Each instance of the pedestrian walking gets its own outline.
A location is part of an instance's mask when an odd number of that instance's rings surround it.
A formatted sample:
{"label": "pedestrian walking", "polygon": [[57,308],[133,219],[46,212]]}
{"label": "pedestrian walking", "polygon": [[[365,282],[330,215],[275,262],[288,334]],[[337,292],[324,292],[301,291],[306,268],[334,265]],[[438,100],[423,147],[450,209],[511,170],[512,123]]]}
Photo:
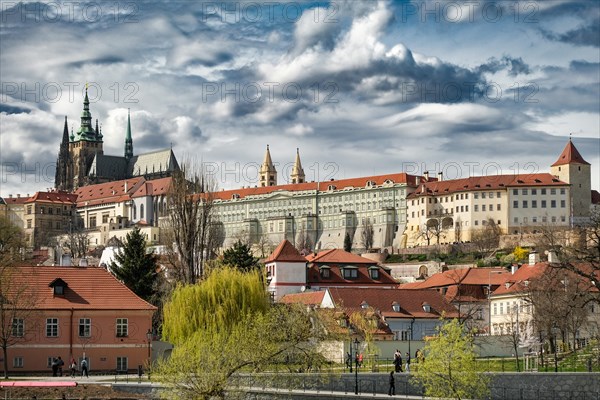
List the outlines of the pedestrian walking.
{"label": "pedestrian walking", "polygon": [[395,354],[394,355],[394,362],[395,372],[402,372],[402,359],[401,352],[397,350]]}
{"label": "pedestrian walking", "polygon": [[395,382],[394,371],[391,371],[389,377],[389,386],[388,395],[390,396],[394,396],[395,394]]}
{"label": "pedestrian walking", "polygon": [[76,362],[74,358],[71,358],[69,366],[70,370],[70,375],[71,377],[75,377],[77,366]]}
{"label": "pedestrian walking", "polygon": [[62,378],[64,362],[60,356],[58,356],[57,362],[57,366],[59,374],[59,376],[61,376]]}
{"label": "pedestrian walking", "polygon": [[52,372],[52,376],[55,377],[57,376],[58,368],[58,360],[55,358],[53,358],[53,360],[51,364]]}
{"label": "pedestrian walking", "polygon": [[86,359],[84,358],[81,362],[82,378],[85,374],[85,377],[89,377],[88,372],[88,367]]}
{"label": "pedestrian walking", "polygon": [[406,354],[406,362],[405,371],[408,373],[410,373],[410,361],[411,363],[410,355],[407,351]]}

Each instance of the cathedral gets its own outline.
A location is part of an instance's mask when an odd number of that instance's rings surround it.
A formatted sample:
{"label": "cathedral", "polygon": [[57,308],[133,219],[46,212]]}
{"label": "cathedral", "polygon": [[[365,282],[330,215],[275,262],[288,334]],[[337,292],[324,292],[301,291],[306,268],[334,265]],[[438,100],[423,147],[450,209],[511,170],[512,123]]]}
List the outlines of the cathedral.
{"label": "cathedral", "polygon": [[105,155],[103,151],[103,136],[97,118],[94,127],[89,107],[89,101],[86,87],[79,131],[69,133],[66,115],[57,163],[55,179],[55,188],[58,190],[71,192],[85,185],[119,180],[142,176],[148,180],[169,176],[175,171],[179,170],[179,166],[171,148],[142,154],[134,155],[130,115],[128,114],[123,156]]}

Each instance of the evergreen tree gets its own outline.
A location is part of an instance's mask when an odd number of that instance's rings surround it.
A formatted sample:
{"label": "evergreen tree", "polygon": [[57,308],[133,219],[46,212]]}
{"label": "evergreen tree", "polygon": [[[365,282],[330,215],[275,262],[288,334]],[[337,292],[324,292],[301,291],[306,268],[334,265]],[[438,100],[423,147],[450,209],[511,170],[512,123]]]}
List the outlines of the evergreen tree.
{"label": "evergreen tree", "polygon": [[223,255],[223,264],[242,270],[247,272],[259,268],[258,258],[253,257],[250,247],[247,245],[242,243],[241,241],[237,241],[233,246],[225,251]]}
{"label": "evergreen tree", "polygon": [[344,250],[347,252],[351,252],[352,248],[352,241],[350,237],[349,233],[346,233],[344,241]]}
{"label": "evergreen tree", "polygon": [[155,293],[155,287],[158,277],[156,270],[157,266],[157,259],[155,254],[146,252],[146,237],[140,231],[137,227],[127,235],[124,245],[119,252],[115,254],[115,262],[111,263],[110,268],[113,274],[135,293],[145,300],[151,302],[152,298]]}

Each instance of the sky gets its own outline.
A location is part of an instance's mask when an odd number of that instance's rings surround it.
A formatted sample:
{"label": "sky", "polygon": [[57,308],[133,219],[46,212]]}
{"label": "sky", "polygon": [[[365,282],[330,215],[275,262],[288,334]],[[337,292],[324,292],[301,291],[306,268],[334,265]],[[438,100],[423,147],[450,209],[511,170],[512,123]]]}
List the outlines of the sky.
{"label": "sky", "polygon": [[329,2],[279,1],[209,1],[16,2],[0,0],[0,5],[0,195],[25,194],[53,187],[54,171],[66,115],[70,129],[79,129],[84,91],[88,83],[92,117],[101,123],[106,155],[123,155],[128,108],[131,113],[134,154],[172,147],[179,161],[201,162],[223,189],[257,185],[257,171],[268,145],[277,168],[279,184],[287,183],[298,147],[308,182],[402,172],[415,174],[443,172],[445,179],[482,175],[548,172],[570,137],[592,168],[592,188],[600,190],[600,3],[593,1],[333,1]]}

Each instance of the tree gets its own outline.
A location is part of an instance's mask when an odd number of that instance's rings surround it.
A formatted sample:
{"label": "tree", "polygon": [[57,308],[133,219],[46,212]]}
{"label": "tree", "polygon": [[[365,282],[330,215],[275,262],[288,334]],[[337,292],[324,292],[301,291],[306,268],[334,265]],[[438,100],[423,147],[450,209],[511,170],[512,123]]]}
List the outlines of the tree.
{"label": "tree", "polygon": [[[371,307],[359,311],[349,312],[349,321],[355,332],[362,336],[365,343],[365,350],[367,355],[380,352],[378,348],[374,343],[374,335],[380,328],[385,329],[383,319],[379,313]],[[375,368],[375,359],[370,359],[371,367]]]}
{"label": "tree", "polygon": [[172,247],[169,258],[177,272],[177,278],[186,283],[194,283],[204,275],[204,265],[205,261],[214,257],[216,250],[222,243],[223,236],[214,214],[214,193],[218,187],[214,178],[201,167],[197,168],[193,162],[189,161],[183,165],[181,169],[173,174],[167,197],[170,231],[168,235],[167,247]]}
{"label": "tree", "polygon": [[344,246],[344,251],[349,252],[353,251],[352,250],[352,240],[348,232],[345,235],[343,248]]}
{"label": "tree", "polygon": [[169,302],[165,305],[163,334],[166,339],[176,345],[170,358],[159,363],[156,369],[158,379],[166,386],[165,396],[170,399],[223,399],[228,379],[243,368],[259,371],[272,362],[285,357],[289,360],[315,360],[307,356],[316,353],[314,340],[319,338],[320,333],[315,328],[314,315],[309,314],[304,307],[289,307],[285,305],[271,305],[262,281],[261,272],[256,270],[247,273],[228,267],[212,270],[202,283],[195,285],[179,286],[174,292]]}
{"label": "tree", "polygon": [[296,249],[302,254],[306,254],[310,253],[313,249],[313,245],[311,240],[303,225],[302,225],[298,231],[296,242]]}
{"label": "tree", "polygon": [[419,368],[415,373],[413,379],[425,387],[426,396],[459,399],[472,398],[486,398],[489,391],[488,384],[489,378],[480,372],[475,357],[474,345],[471,337],[456,318],[438,327],[438,334],[426,343],[424,350],[426,360],[419,364]]}
{"label": "tree", "polygon": [[110,266],[112,273],[137,295],[149,302],[154,303],[154,296],[156,292],[158,280],[157,265],[157,258],[155,254],[146,252],[146,235],[142,234],[139,228],[135,227],[132,231],[127,234],[124,244],[120,251],[115,253],[115,259]]}
{"label": "tree", "polygon": [[238,240],[232,247],[226,250],[223,254],[223,264],[239,269],[243,271],[250,271],[254,269],[258,269],[259,267],[258,259],[253,256],[250,247]]}
{"label": "tree", "polygon": [[482,228],[474,230],[471,235],[471,241],[477,251],[485,258],[491,256],[498,249],[500,240],[501,230],[492,218],[488,218],[485,222]]}
{"label": "tree", "polygon": [[67,234],[67,239],[64,245],[70,250],[72,257],[76,258],[80,258],[85,256],[88,252],[90,239],[89,240],[89,235],[82,226],[76,225],[75,227],[71,227],[70,231]]}
{"label": "tree", "polygon": [[367,252],[372,249],[374,241],[374,229],[372,223],[368,217],[363,219],[361,234],[361,244]]}
{"label": "tree", "polygon": [[21,256],[24,245],[24,236],[21,228],[15,225],[7,218],[3,216],[0,216],[0,264],[5,264],[17,261]]}
{"label": "tree", "polygon": [[8,379],[8,348],[18,343],[23,341],[25,336],[33,335],[36,327],[29,325],[25,332],[24,320],[31,321],[30,317],[35,307],[36,301],[36,294],[32,292],[27,284],[17,279],[18,268],[14,266],[2,263],[0,266],[0,347],[2,348],[3,362],[4,378]]}

